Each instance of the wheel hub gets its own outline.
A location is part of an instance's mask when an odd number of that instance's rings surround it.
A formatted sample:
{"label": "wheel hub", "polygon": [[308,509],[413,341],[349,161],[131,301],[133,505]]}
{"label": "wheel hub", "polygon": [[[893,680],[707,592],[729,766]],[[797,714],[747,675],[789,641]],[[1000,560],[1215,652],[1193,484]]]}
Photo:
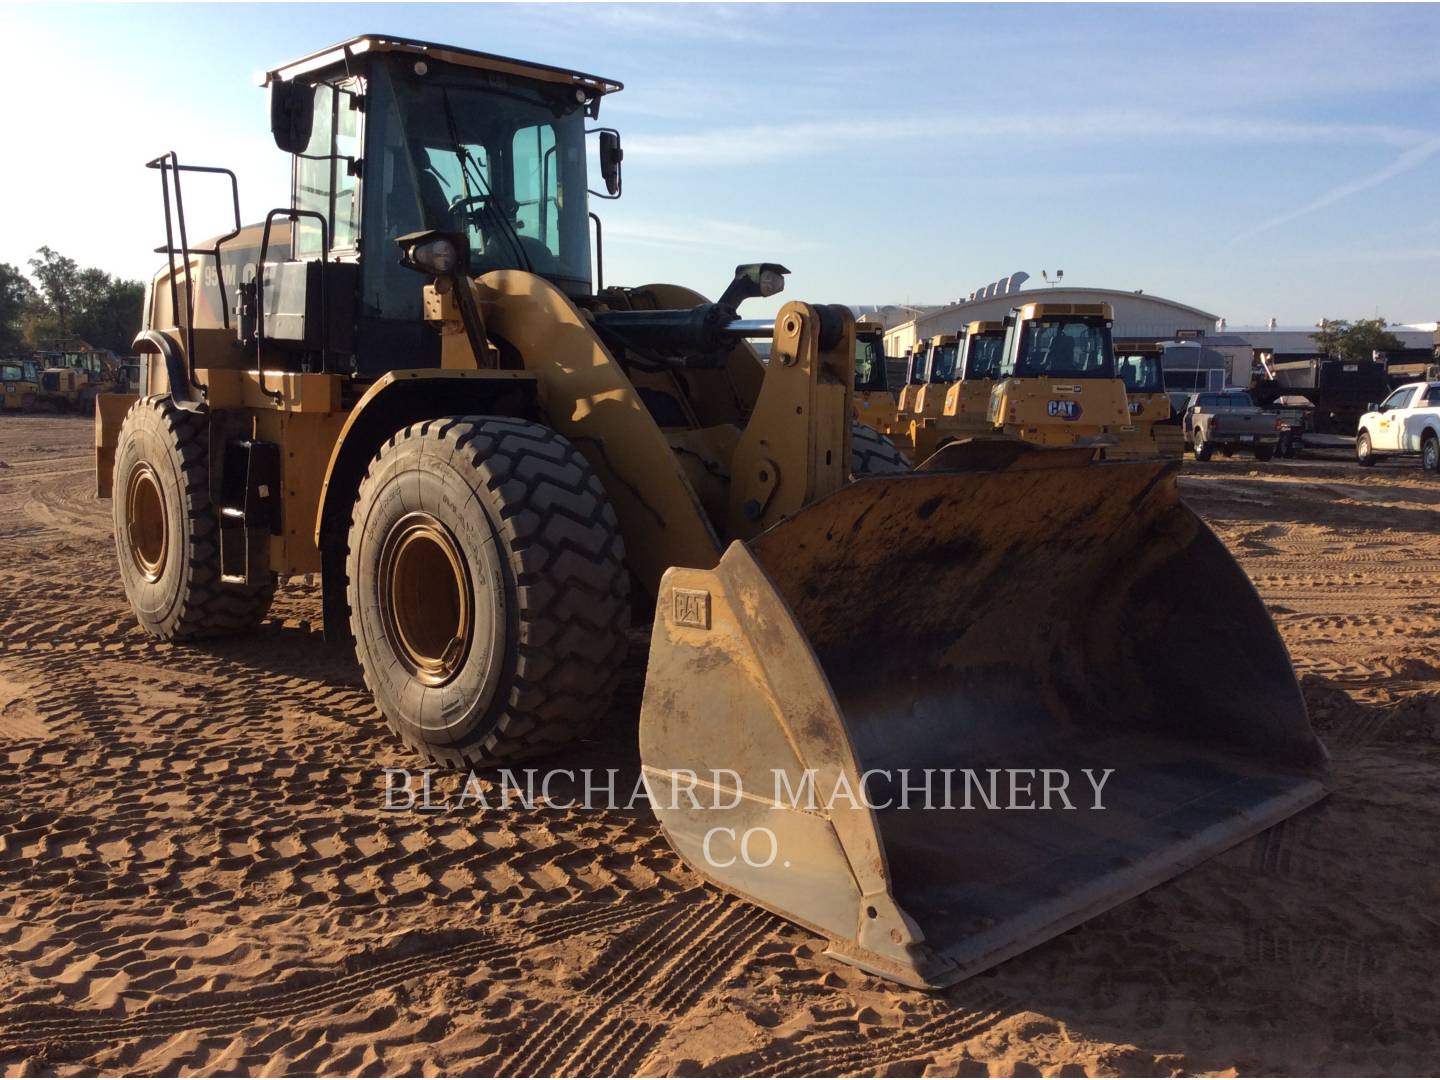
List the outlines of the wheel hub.
{"label": "wheel hub", "polygon": [[127,482],[127,546],[133,561],[147,581],[156,582],[163,573],[168,555],[168,526],[160,483],[151,465],[142,461],[133,468]]}
{"label": "wheel hub", "polygon": [[393,652],[416,679],[430,686],[444,685],[454,678],[464,661],[474,635],[473,599],[465,560],[451,532],[432,515],[414,511],[397,522],[386,537],[380,556],[380,586],[378,592],[382,625]]}

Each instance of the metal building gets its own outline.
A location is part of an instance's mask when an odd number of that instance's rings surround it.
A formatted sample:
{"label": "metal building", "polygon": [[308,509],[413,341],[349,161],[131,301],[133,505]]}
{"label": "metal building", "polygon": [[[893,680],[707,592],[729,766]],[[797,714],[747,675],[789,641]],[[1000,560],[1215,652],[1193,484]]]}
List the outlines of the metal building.
{"label": "metal building", "polygon": [[888,329],[884,338],[886,356],[899,357],[906,355],[917,340],[944,333],[961,333],[971,320],[1000,320],[1013,308],[1029,302],[1110,303],[1115,313],[1114,337],[1117,344],[1168,341],[1209,336],[1214,333],[1219,316],[1197,308],[1140,291],[1061,286],[1022,289],[1017,286],[1029,277],[1019,273],[974,294],[974,298],[934,310]]}

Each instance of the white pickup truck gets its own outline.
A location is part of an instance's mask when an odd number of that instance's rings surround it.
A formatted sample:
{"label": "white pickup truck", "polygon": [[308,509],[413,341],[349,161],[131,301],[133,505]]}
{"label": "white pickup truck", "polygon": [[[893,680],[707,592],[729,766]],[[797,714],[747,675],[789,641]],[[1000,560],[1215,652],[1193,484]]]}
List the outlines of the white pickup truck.
{"label": "white pickup truck", "polygon": [[1359,419],[1356,440],[1356,453],[1359,464],[1369,466],[1381,457],[1419,454],[1425,471],[1434,474],[1440,471],[1440,381],[1410,383],[1397,389],[1381,404],[1373,406]]}

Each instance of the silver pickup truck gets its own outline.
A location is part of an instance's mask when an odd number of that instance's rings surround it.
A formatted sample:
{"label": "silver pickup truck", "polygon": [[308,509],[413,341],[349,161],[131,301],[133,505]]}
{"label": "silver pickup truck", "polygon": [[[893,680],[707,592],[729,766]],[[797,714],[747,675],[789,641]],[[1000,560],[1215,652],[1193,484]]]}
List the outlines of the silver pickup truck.
{"label": "silver pickup truck", "polygon": [[1186,441],[1192,447],[1197,461],[1207,461],[1218,451],[1228,456],[1239,450],[1251,452],[1257,460],[1267,461],[1274,457],[1281,435],[1282,424],[1278,413],[1261,409],[1255,404],[1247,390],[1196,393],[1191,396],[1184,414],[1183,423]]}

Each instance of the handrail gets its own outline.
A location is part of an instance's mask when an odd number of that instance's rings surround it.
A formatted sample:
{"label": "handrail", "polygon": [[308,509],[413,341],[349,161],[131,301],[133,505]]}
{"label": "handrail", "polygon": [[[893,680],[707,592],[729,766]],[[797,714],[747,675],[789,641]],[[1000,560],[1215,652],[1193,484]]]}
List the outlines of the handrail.
{"label": "handrail", "polygon": [[[292,223],[291,256],[295,255],[296,235],[293,227],[303,216],[319,220],[321,233],[320,260],[323,267],[328,261],[329,238],[327,218],[321,212],[291,208],[274,208],[266,214],[259,255],[256,266],[256,288],[255,292],[256,314],[256,348],[257,376],[261,391],[278,402],[284,397],[280,391],[269,391],[265,389],[263,365],[260,353],[264,337],[265,302],[264,297],[264,276],[272,225],[277,216],[285,216]],[[320,352],[323,359],[328,349],[328,324],[326,318],[324,273],[322,268],[322,280],[320,290]]]}
{"label": "handrail", "polygon": [[[183,205],[183,194],[180,173],[189,172],[225,175],[230,179],[234,225],[231,231],[218,238],[208,251],[214,259],[224,328],[230,329],[229,299],[225,289],[223,266],[220,253],[221,245],[235,238],[242,229],[236,174],[231,170],[220,167],[181,165],[177,153],[171,150],[146,163],[146,167],[160,171],[162,186],[162,200],[165,214],[166,246],[155,250],[166,255],[169,272],[172,316],[180,320],[178,284],[174,259],[177,254],[181,256],[186,290],[185,319],[186,368],[188,377],[194,385],[203,391],[209,388],[196,376],[194,322],[194,285],[190,262],[191,255]],[[172,214],[170,191],[170,173],[174,174],[174,210]],[[180,248],[175,247],[175,234],[177,225],[180,238]]]}

